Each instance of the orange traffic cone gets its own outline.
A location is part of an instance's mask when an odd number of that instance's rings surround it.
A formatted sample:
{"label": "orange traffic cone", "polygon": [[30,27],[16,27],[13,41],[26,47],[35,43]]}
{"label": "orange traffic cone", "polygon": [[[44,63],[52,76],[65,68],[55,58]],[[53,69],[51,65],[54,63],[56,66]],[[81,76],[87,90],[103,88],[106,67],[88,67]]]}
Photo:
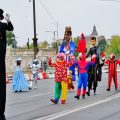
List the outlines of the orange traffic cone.
{"label": "orange traffic cone", "polygon": [[47,75],[46,72],[43,71],[42,73],[43,77],[43,79],[47,79]]}

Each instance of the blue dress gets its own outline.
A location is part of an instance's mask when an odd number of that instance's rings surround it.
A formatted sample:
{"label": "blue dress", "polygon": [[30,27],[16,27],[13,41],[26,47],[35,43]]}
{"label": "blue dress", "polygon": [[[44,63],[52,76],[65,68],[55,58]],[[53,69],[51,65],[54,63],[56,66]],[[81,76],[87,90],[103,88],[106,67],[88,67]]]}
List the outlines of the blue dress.
{"label": "blue dress", "polygon": [[29,91],[29,84],[24,75],[22,71],[21,67],[17,66],[15,69],[15,73],[13,77],[13,90],[14,92],[21,91]]}

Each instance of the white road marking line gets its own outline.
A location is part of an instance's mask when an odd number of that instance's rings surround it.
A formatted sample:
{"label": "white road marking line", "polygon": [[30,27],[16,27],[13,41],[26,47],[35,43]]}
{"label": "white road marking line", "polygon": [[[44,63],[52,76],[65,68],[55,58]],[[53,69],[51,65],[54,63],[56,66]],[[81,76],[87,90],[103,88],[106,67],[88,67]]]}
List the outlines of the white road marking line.
{"label": "white road marking line", "polygon": [[31,96],[26,97],[28,98],[40,96],[51,94],[53,93],[51,92],[47,92],[49,93],[43,93]]}
{"label": "white road marking line", "polygon": [[116,99],[120,97],[120,93],[117,94],[112,96],[105,99],[92,104],[90,104],[80,108],[80,105],[79,108],[71,109],[73,110],[70,109],[57,113],[50,115],[40,118],[34,120],[51,120],[64,116],[69,114],[72,113],[82,110],[86,109],[87,108],[93,107],[93,106],[101,104],[112,100]]}

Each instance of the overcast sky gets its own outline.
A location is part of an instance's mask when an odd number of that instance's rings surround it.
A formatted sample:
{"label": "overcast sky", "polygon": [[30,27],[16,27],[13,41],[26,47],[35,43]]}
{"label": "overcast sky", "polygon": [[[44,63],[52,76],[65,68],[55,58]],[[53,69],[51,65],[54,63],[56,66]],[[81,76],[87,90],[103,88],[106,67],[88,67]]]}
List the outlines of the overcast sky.
{"label": "overcast sky", "polygon": [[[70,26],[72,27],[73,37],[80,35],[83,31],[86,35],[90,35],[92,31],[94,24],[96,25],[97,31],[99,35],[105,35],[107,39],[111,37],[111,35],[116,35],[116,34],[120,35],[120,2],[105,2],[98,0],[36,0],[36,18],[37,26],[38,42],[46,40],[51,43],[54,34],[46,32],[47,31],[56,31],[57,27],[55,21],[59,23],[59,38],[63,38],[64,34],[64,30],[65,26]],[[5,13],[9,13],[11,16],[11,20],[14,26],[14,32],[17,37],[18,45],[22,45],[26,43],[29,37],[30,41],[31,42],[32,42],[33,34],[33,15],[32,2],[29,2],[29,0],[0,0],[0,9],[1,7],[4,11],[4,16],[6,14]],[[55,20],[54,20],[48,15],[47,10],[49,11],[49,12]],[[41,5],[41,1],[45,5]],[[45,11],[45,6],[48,9],[46,10]]]}

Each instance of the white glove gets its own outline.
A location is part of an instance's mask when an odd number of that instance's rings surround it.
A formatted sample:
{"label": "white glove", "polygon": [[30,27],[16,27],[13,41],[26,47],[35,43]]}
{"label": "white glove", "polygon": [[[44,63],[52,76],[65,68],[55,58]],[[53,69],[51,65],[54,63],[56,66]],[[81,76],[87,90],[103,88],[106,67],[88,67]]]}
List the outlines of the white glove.
{"label": "white glove", "polygon": [[96,58],[96,55],[94,53],[92,56],[92,59]]}
{"label": "white glove", "polygon": [[82,53],[80,52],[78,55],[79,59],[80,58],[82,57]]}
{"label": "white glove", "polygon": [[100,59],[102,59],[102,63],[106,62],[105,61],[105,56]]}
{"label": "white glove", "polygon": [[105,60],[105,56],[100,59]]}
{"label": "white glove", "polygon": [[8,23],[10,20],[10,16],[7,12],[6,15],[5,19]]}

